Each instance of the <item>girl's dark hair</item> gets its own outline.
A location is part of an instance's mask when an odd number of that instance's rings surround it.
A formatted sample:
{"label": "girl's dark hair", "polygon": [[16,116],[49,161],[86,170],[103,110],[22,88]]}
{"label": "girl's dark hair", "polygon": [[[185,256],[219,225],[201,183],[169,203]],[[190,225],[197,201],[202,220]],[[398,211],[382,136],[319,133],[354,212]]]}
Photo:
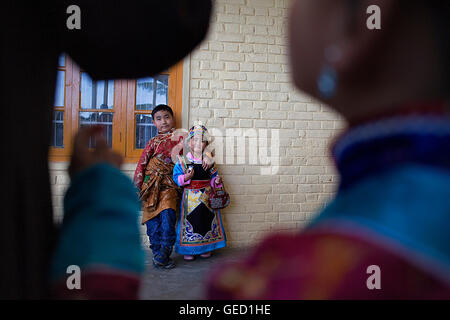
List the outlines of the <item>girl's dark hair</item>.
{"label": "girl's dark hair", "polygon": [[152,110],[152,119],[154,119],[156,113],[160,111],[166,111],[170,113],[172,117],[174,116],[173,111],[168,105],[161,104],[157,106]]}

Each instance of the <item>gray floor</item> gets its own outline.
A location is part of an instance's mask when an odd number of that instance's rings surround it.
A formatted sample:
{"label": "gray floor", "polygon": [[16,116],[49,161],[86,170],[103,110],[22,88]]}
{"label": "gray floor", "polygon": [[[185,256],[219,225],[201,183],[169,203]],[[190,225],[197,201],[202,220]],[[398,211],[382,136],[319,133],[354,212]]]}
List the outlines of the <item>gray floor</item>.
{"label": "gray floor", "polygon": [[235,261],[239,260],[239,256],[246,251],[242,249],[232,249],[224,248],[214,252],[213,256],[207,259],[203,259],[198,257],[193,261],[184,261],[183,256],[173,253],[171,257],[177,264],[175,268],[168,270],[155,269],[151,264],[151,252],[149,251],[146,263],[147,267],[146,273],[144,277],[140,295],[142,299],[151,300],[149,299],[166,300],[197,300],[205,298],[204,289],[204,283],[210,271],[215,265],[228,261]]}

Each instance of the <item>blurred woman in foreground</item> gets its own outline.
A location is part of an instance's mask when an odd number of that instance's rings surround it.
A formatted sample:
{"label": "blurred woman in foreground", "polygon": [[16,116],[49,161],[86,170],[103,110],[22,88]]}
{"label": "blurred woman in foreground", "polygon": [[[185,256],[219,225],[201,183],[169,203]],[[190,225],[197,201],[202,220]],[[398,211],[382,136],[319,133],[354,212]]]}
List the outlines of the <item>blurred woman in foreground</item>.
{"label": "blurred woman in foreground", "polygon": [[[303,232],[295,235],[276,234],[268,237],[242,262],[225,266],[212,273],[208,287],[208,297],[214,299],[425,299],[450,298],[450,121],[448,104],[450,67],[449,35],[450,1],[410,1],[388,0],[364,1],[348,0],[295,0],[290,13],[290,50],[294,81],[296,87],[329,105],[346,119],[349,128],[332,145],[332,152],[340,177],[340,185],[336,196]],[[372,16],[365,11],[372,4],[380,9],[381,29],[369,29],[366,22]]]}

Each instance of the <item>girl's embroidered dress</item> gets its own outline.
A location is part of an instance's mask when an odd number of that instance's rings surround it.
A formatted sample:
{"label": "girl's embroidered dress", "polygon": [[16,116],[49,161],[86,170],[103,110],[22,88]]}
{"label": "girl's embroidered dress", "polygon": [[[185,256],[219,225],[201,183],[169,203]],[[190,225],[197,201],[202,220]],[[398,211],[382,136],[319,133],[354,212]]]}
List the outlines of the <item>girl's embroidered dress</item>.
{"label": "girl's embroidered dress", "polygon": [[218,174],[217,169],[213,167],[209,170],[205,171],[202,166],[202,160],[194,158],[191,153],[187,153],[187,164],[194,168],[195,173],[192,179],[188,181],[184,181],[184,172],[182,163],[178,161],[174,168],[173,179],[180,187],[183,187],[183,194],[181,199],[180,212],[180,217],[177,224],[177,240],[175,246],[175,251],[184,255],[197,255],[209,252],[226,246],[226,237],[223,226],[220,210],[213,210],[208,207],[208,194],[210,189],[213,185]]}

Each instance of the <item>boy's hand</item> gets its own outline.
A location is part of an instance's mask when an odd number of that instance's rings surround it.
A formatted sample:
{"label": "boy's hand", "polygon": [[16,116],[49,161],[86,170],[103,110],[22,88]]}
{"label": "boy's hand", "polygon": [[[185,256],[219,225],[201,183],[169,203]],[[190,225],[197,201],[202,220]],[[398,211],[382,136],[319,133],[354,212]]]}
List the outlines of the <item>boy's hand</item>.
{"label": "boy's hand", "polygon": [[[90,126],[88,127],[81,128],[75,136],[73,144],[73,151],[70,164],[68,170],[70,178],[71,178],[77,173],[89,167],[102,162],[107,163],[119,169],[123,162],[123,159],[121,155],[111,150],[107,145],[105,140],[101,135],[104,129],[100,126]],[[96,138],[96,147],[92,150],[89,149],[89,140],[92,136]]]}
{"label": "boy's hand", "polygon": [[186,181],[184,182],[191,180],[194,175],[194,170],[195,169],[191,168],[187,170],[185,176],[184,180]]}
{"label": "boy's hand", "polygon": [[181,139],[172,149],[171,155],[172,154],[176,159],[176,156],[181,155],[184,148],[184,141],[181,137]]}

